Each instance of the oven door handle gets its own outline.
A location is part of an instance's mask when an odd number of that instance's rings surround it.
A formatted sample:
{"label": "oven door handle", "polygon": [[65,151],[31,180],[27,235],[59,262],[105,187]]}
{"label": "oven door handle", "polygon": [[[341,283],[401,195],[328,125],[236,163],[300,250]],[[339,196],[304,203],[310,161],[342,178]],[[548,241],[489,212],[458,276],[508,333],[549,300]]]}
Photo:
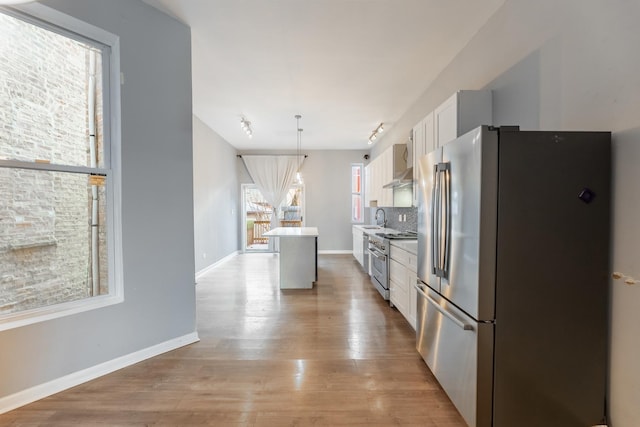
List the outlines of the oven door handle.
{"label": "oven door handle", "polygon": [[371,255],[376,257],[377,258],[382,261],[386,261],[386,255],[380,253],[371,249],[368,249],[368,251]]}

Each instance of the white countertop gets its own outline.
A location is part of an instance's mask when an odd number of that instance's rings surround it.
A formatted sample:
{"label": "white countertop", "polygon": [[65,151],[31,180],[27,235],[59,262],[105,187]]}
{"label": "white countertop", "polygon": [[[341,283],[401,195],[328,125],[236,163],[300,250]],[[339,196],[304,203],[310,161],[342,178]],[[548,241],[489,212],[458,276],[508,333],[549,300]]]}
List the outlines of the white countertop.
{"label": "white countertop", "polygon": [[317,227],[279,227],[274,229],[264,233],[263,232],[263,236],[274,237],[318,237],[318,231]]}
{"label": "white countertop", "polygon": [[391,228],[385,228],[380,226],[366,225],[356,225],[352,226],[361,230],[366,234],[385,233],[399,233],[399,231]]}

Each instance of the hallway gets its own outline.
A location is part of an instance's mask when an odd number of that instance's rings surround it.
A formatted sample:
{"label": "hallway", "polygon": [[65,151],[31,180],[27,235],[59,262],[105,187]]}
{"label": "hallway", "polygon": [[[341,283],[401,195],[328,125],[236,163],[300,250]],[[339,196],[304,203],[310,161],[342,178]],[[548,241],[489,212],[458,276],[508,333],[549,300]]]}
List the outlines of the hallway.
{"label": "hallway", "polygon": [[415,333],[400,313],[382,300],[351,255],[319,255],[319,280],[312,290],[280,291],[277,284],[277,257],[272,254],[246,254],[237,256],[203,276],[197,284],[198,330],[201,341],[143,362],[0,416],[0,425],[61,426],[117,425],[122,426],[192,426],[201,425],[224,426],[392,426],[463,427],[464,423],[415,350]]}

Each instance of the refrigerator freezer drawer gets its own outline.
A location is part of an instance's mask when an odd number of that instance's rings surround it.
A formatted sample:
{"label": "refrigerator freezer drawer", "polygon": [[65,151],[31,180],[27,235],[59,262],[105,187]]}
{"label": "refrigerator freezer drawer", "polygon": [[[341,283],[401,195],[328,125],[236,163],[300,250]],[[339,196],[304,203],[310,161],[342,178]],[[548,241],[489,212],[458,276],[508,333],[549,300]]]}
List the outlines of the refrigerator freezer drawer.
{"label": "refrigerator freezer drawer", "polygon": [[417,319],[416,331],[417,337],[417,349],[440,384],[470,427],[491,427],[492,377],[492,357],[493,323],[478,323],[455,308],[442,297],[424,285],[418,284]]}

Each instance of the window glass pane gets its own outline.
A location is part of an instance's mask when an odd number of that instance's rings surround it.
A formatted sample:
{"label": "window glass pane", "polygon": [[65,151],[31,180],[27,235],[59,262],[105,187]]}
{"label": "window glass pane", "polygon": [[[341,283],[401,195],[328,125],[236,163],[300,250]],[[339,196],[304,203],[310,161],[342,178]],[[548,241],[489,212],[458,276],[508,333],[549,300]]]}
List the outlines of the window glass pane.
{"label": "window glass pane", "polygon": [[[95,295],[108,294],[108,266],[106,246],[105,178],[62,172],[0,168],[0,263],[0,315],[86,298]],[[91,237],[93,228],[96,237]]]}
{"label": "window glass pane", "polygon": [[355,222],[361,222],[362,220],[362,196],[360,195],[352,195],[352,221]]}
{"label": "window glass pane", "polygon": [[353,165],[355,166],[352,166],[352,193],[360,193],[361,191],[361,166],[357,165]]}
{"label": "window glass pane", "polygon": [[7,15],[0,13],[0,95],[0,159],[42,162],[78,166],[103,167],[102,100],[101,53],[95,48]]}
{"label": "window glass pane", "polygon": [[351,164],[351,175],[352,209],[352,213],[351,218],[352,222],[362,222],[363,215],[362,196],[362,186],[363,164]]}
{"label": "window glass pane", "polygon": [[303,193],[304,187],[301,185],[295,185],[290,188],[281,206],[280,226],[289,227],[301,227],[303,219]]}

